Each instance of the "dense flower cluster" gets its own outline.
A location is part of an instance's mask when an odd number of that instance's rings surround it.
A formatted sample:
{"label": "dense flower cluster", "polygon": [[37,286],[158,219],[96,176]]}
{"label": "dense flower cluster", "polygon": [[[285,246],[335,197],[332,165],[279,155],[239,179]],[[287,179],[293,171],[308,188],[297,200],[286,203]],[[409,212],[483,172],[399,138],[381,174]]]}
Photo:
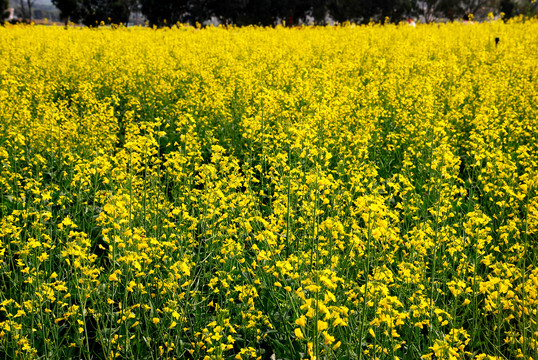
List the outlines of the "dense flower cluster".
{"label": "dense flower cluster", "polygon": [[0,350],[9,359],[65,358],[134,358],[246,359],[250,358],[369,359],[538,359],[538,101],[538,22],[402,26],[266,28],[176,28],[157,31],[145,28],[86,29],[22,26],[0,28]]}

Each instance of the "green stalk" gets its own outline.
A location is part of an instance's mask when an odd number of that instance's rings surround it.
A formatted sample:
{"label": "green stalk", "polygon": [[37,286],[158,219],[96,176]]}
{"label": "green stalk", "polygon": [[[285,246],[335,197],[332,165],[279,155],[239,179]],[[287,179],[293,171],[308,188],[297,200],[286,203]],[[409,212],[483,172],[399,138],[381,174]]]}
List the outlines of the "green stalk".
{"label": "green stalk", "polygon": [[366,313],[368,293],[369,276],[370,266],[370,261],[371,239],[371,213],[369,209],[368,216],[368,222],[367,227],[368,231],[367,242],[367,249],[365,271],[365,280],[362,309],[362,317],[360,325],[359,335],[358,340],[359,338],[359,360],[362,360],[363,351],[362,350],[362,345],[364,330],[364,326],[366,319]]}

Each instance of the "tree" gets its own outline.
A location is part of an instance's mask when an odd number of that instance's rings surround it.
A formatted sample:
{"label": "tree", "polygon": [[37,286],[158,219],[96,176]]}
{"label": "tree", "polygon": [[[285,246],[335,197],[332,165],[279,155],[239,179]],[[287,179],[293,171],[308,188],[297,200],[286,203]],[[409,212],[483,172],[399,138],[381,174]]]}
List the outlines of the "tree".
{"label": "tree", "polygon": [[461,0],[463,1],[459,1],[459,7],[461,12],[464,16],[470,14],[477,15],[482,12],[487,12],[486,7],[488,5],[488,1],[482,0]]}
{"label": "tree", "polygon": [[513,15],[514,10],[515,6],[514,2],[510,0],[501,0],[499,5],[499,9],[503,14],[504,12],[504,18],[507,19],[511,18]]}
{"label": "tree", "polygon": [[66,27],[69,21],[78,21],[80,14],[80,0],[52,0],[52,2],[60,11],[60,17],[64,20]]}
{"label": "tree", "polygon": [[187,5],[188,9],[188,21],[192,24],[197,23],[195,22],[202,23],[205,21],[210,19],[213,14],[213,7],[212,0],[190,0]]}
{"label": "tree", "polygon": [[362,19],[362,15],[363,13],[361,3],[355,0],[333,0],[328,4],[329,9],[329,13],[332,18],[340,23],[348,21],[359,23]]}
{"label": "tree", "polygon": [[446,18],[450,20],[467,17],[471,14],[480,17],[485,17],[487,13],[494,10],[491,5],[491,1],[485,0],[423,0],[417,2],[419,9],[419,13],[424,16],[426,22],[430,22],[435,21],[441,18]]}
{"label": "tree", "polygon": [[378,22],[388,18],[393,22],[398,22],[415,12],[415,1],[409,0],[332,0],[329,6],[331,17],[340,22],[347,21],[352,21],[362,23],[367,23],[371,20]]}
{"label": "tree", "polygon": [[151,25],[162,26],[171,26],[178,22],[182,22],[188,19],[190,4],[189,0],[140,0],[141,10]]}
{"label": "tree", "polygon": [[278,20],[284,20],[288,26],[292,26],[297,24],[301,21],[306,21],[307,14],[312,7],[312,3],[308,0],[273,0],[271,9],[272,7],[273,21],[275,22]]}
{"label": "tree", "polygon": [[89,26],[98,26],[101,22],[105,22],[107,20],[107,16],[106,1],[102,0],[80,0],[80,11],[79,15],[81,20],[84,25]]}
{"label": "tree", "polygon": [[530,17],[538,15],[538,2],[534,0],[520,0],[517,5],[518,9],[517,12],[522,15]]}
{"label": "tree", "polygon": [[109,0],[107,5],[108,14],[107,18],[109,23],[118,24],[127,24],[129,20],[131,10],[131,6],[132,0]]}
{"label": "tree", "polygon": [[321,25],[325,24],[328,12],[328,0],[311,0],[310,4],[311,8],[309,12],[312,17],[313,17],[315,24],[317,24]]}
{"label": "tree", "polygon": [[464,16],[458,0],[425,0],[417,2],[417,3],[420,14],[424,16],[425,21],[428,23],[432,22],[440,18],[447,18],[453,20],[458,16]]}
{"label": "tree", "polygon": [[4,19],[8,16],[7,11],[7,10],[9,7],[9,0],[0,0],[0,23],[2,23]]}
{"label": "tree", "polygon": [[274,18],[271,0],[250,0],[245,3],[243,10],[242,17],[240,22],[243,24],[268,25],[272,25],[274,21]]}
{"label": "tree", "polygon": [[22,19],[25,21],[31,22],[32,20],[32,8],[35,2],[35,0],[19,0],[19,10],[21,14]]}
{"label": "tree", "polygon": [[87,26],[97,26],[102,23],[109,24],[128,23],[130,13],[129,0],[80,0],[80,6],[78,15],[83,24]]}
{"label": "tree", "polygon": [[211,0],[210,6],[211,14],[217,17],[221,23],[227,24],[246,25],[250,24],[263,25],[273,25],[279,22],[285,21],[286,25],[291,26],[295,25],[302,20],[305,21],[308,15],[313,16],[321,22],[324,20],[326,12],[325,4],[327,0]]}
{"label": "tree", "polygon": [[248,0],[213,0],[211,3],[212,10],[221,23],[226,24],[230,23],[233,24],[241,24],[245,15],[245,8],[248,3]]}
{"label": "tree", "polygon": [[385,19],[385,18],[389,18],[391,22],[397,23],[407,18],[415,13],[416,7],[416,2],[413,0],[387,0],[378,2],[377,13],[377,21],[381,21]]}
{"label": "tree", "polygon": [[124,0],[128,9],[129,14],[128,15],[127,21],[125,22],[126,26],[127,24],[130,20],[131,13],[132,14],[136,12],[140,12],[140,4],[138,0]]}

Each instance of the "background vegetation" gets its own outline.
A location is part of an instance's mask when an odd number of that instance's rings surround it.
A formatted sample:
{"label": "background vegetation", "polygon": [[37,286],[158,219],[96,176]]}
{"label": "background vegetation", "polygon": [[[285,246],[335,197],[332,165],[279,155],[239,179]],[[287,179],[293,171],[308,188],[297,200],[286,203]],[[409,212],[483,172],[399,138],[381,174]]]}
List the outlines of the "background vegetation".
{"label": "background vegetation", "polygon": [[[532,0],[386,0],[382,1],[366,0],[171,0],[51,0],[60,11],[60,16],[67,25],[69,21],[95,27],[101,24],[126,24],[132,22],[138,24],[146,19],[150,26],[172,26],[179,22],[194,25],[198,23],[214,23],[244,25],[273,25],[285,23],[289,26],[295,26],[304,23],[323,25],[329,22],[350,22],[367,24],[371,21],[386,23],[388,18],[393,24],[411,18],[420,18],[422,22],[466,20],[471,16],[478,20],[485,20],[490,12],[505,19],[520,15],[529,17],[538,13],[538,4]],[[57,14],[51,14],[50,0],[11,0],[21,19],[28,22],[43,15],[53,21],[58,21]]]}

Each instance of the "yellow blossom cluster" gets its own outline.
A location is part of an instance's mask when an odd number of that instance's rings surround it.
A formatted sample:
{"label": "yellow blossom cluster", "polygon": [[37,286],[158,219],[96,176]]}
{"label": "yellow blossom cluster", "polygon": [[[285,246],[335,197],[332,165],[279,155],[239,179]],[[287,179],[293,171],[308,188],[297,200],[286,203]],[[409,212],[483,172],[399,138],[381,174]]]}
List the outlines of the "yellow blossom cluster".
{"label": "yellow blossom cluster", "polygon": [[278,28],[192,27],[180,25],[161,30],[132,27],[88,29],[70,27],[0,26],[0,352],[7,359],[69,358],[90,359],[303,359],[538,359],[538,20],[490,21],[479,24],[384,25]]}

